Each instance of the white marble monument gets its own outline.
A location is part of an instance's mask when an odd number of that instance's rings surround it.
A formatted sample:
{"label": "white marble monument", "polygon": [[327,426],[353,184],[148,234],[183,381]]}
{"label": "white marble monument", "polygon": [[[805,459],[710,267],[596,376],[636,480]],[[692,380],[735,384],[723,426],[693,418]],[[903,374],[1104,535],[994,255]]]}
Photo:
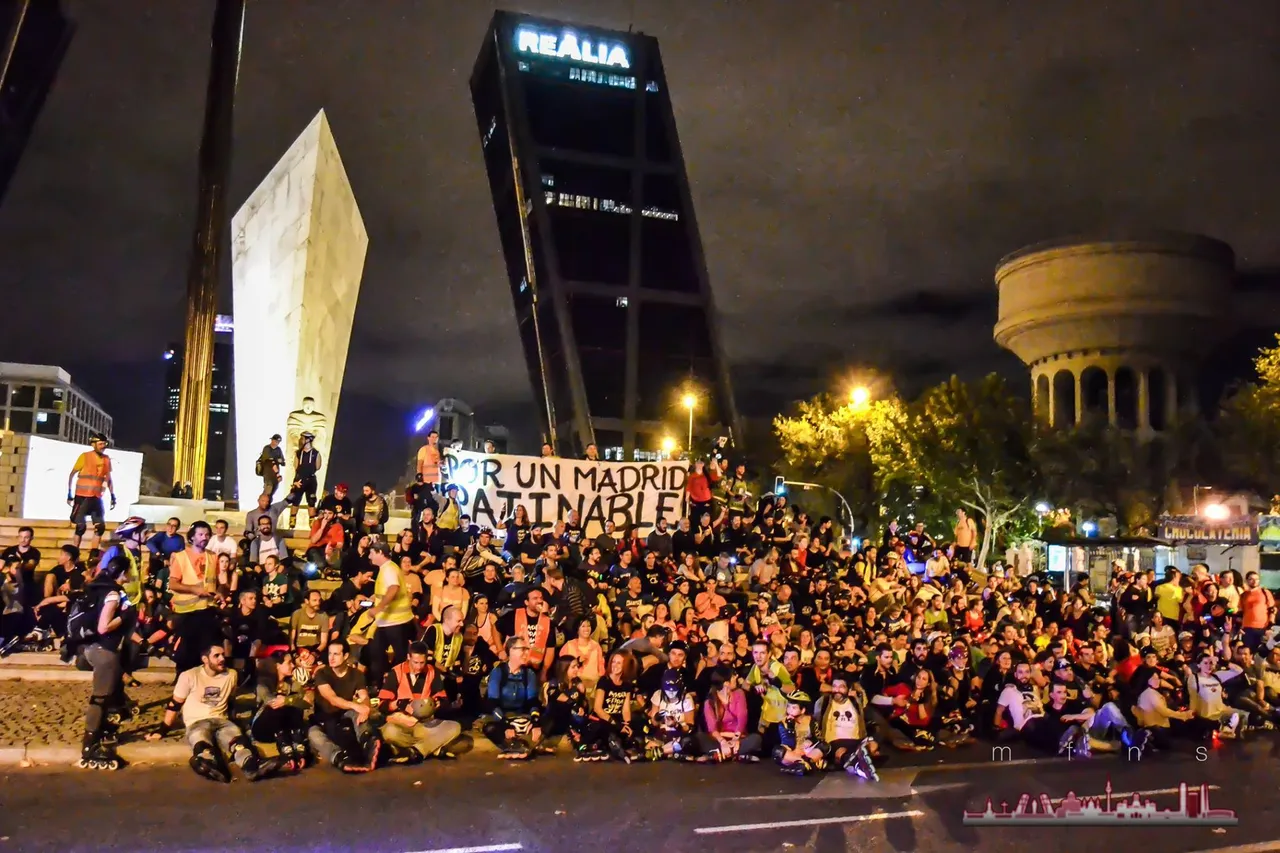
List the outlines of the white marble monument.
{"label": "white marble monument", "polygon": [[[232,219],[235,398],[238,495],[242,506],[248,506],[261,491],[262,478],[254,473],[255,461],[273,433],[285,433],[291,414],[302,409],[304,398],[312,398],[314,410],[324,415],[330,428],[315,438],[324,462],[317,479],[324,488],[352,326],[369,239],[325,114],[321,110]],[[286,464],[281,497],[291,482],[296,446],[285,447]]]}

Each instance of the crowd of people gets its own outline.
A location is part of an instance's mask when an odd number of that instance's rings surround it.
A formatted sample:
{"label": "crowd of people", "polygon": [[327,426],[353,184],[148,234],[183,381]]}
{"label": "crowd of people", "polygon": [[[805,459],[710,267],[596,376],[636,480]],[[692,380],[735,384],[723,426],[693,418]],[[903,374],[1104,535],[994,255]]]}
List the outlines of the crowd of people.
{"label": "crowd of people", "polygon": [[[130,710],[121,681],[148,655],[172,655],[179,674],[158,738],[182,722],[198,774],[226,781],[234,764],[250,780],[319,762],[350,774],[431,759],[448,761],[468,728],[493,742],[504,760],[529,760],[567,745],[576,761],[772,762],[791,775],[841,770],[872,781],[895,753],[955,748],[978,738],[1075,758],[1122,749],[1132,758],[1186,744],[1209,748],[1280,721],[1280,639],[1274,598],[1255,573],[1211,575],[1203,565],[1163,573],[1117,562],[1106,595],[1096,599],[1085,578],[1064,592],[1034,573],[972,565],[977,525],[961,510],[945,538],[892,522],[878,541],[853,545],[828,517],[814,518],[779,494],[754,495],[744,467],[692,462],[683,518],[659,520],[653,530],[585,530],[577,515],[539,522],[518,504],[496,530],[473,525],[444,481],[434,434],[420,456],[409,528],[388,536],[387,501],[370,482],[353,502],[342,484],[316,501],[305,553],[292,555],[278,528],[280,514],[298,501],[264,493],[236,536],[227,520],[150,533],[138,518],[121,525],[86,567],[75,545],[64,546],[37,597],[20,593],[40,559],[23,539],[3,553],[6,599],[30,604],[31,620],[95,673],[84,738],[86,766],[120,766],[110,745],[112,729]],[[311,586],[326,573],[341,583],[327,596]],[[261,759],[261,743],[275,744],[278,758]]]}

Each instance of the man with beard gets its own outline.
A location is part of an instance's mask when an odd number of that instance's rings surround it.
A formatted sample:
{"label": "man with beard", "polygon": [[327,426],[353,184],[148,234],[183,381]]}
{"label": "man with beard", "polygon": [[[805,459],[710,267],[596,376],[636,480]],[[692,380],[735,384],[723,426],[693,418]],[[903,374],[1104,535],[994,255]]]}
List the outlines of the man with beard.
{"label": "man with beard", "polygon": [[837,673],[831,664],[831,652],[826,649],[820,649],[815,653],[812,665],[800,670],[797,680],[797,688],[812,696],[819,697],[832,691],[832,681]]}
{"label": "man with beard", "polygon": [[1031,664],[1020,662],[1015,666],[1013,680],[1000,692],[995,711],[995,727],[1003,739],[1017,735],[1030,746],[1040,751],[1054,754],[1058,753],[1060,732],[1056,731],[1056,726],[1047,723],[1044,710],[1031,675]]}
{"label": "man with beard", "polygon": [[829,767],[840,768],[869,781],[878,781],[878,776],[872,758],[879,753],[875,740],[870,737],[861,706],[850,694],[849,682],[840,674],[832,679],[829,693],[819,698],[813,714],[813,731],[816,738],[826,746]]}

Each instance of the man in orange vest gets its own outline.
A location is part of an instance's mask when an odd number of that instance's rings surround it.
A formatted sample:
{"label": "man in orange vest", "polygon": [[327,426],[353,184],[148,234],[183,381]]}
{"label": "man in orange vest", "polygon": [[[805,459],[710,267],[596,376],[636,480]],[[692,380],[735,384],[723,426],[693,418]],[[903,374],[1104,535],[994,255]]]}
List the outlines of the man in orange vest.
{"label": "man in orange vest", "polygon": [[381,731],[384,742],[392,749],[392,763],[415,763],[429,757],[451,760],[457,757],[446,748],[462,734],[461,725],[455,721],[434,719],[437,704],[446,698],[445,685],[434,667],[428,663],[428,647],[422,643],[412,643],[409,648],[407,660],[389,670],[378,696],[386,713],[386,721]]}
{"label": "man in orange vest", "polygon": [[102,433],[95,433],[89,438],[92,450],[82,453],[78,458],[69,476],[67,502],[72,509],[70,519],[75,526],[72,543],[79,548],[89,520],[93,520],[95,533],[99,540],[105,531],[105,513],[102,498],[105,489],[110,492],[112,510],[116,505],[116,497],[111,476],[112,470],[111,459],[104,453],[109,441]]}
{"label": "man in orange vest", "polygon": [[423,484],[431,491],[439,494],[440,488],[442,457],[438,446],[439,438],[439,432],[433,429],[428,433],[426,443],[419,449],[416,460],[416,466],[417,474],[421,475]]}
{"label": "man in orange vest", "polygon": [[189,527],[186,548],[171,554],[169,588],[178,644],[173,658],[179,673],[191,668],[191,660],[199,661],[201,656],[220,634],[219,611],[213,607],[217,583],[216,560],[205,550],[213,531],[205,521],[197,520]]}
{"label": "man in orange vest", "polygon": [[500,619],[498,625],[499,633],[506,637],[516,636],[526,640],[529,647],[527,661],[529,667],[545,677],[555,656],[555,639],[542,588],[532,588],[527,591],[524,606],[516,609]]}

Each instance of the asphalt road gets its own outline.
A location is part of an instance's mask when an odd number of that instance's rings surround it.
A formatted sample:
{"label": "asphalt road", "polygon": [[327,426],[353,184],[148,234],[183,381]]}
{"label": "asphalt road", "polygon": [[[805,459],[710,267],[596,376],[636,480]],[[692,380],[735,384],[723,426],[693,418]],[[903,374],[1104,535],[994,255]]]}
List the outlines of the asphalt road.
{"label": "asphalt road", "polygon": [[[1271,738],[1235,745],[1200,762],[1188,754],[1158,756],[1134,764],[1117,760],[1011,762],[972,761],[959,767],[887,768],[881,783],[871,785],[841,774],[802,778],[783,776],[769,762],[753,766],[575,764],[564,756],[515,764],[476,754],[454,764],[433,763],[347,778],[327,768],[309,769],[298,777],[220,786],[197,778],[185,768],[136,766],[117,773],[65,770],[13,770],[0,775],[0,851],[325,851],[354,850],[388,853],[427,851],[608,851],[865,851],[1019,851],[1032,846],[1040,853],[1084,853],[1151,844],[1162,853],[1280,851],[1280,744]],[[1213,807],[1236,809],[1240,825],[1229,828],[1076,827],[994,828],[964,826],[963,811],[981,809],[987,797],[1015,802],[1021,793],[1101,795],[1109,777],[1115,793],[1165,791],[1181,782],[1210,784]],[[1176,805],[1176,792],[1152,795],[1161,807]]]}

